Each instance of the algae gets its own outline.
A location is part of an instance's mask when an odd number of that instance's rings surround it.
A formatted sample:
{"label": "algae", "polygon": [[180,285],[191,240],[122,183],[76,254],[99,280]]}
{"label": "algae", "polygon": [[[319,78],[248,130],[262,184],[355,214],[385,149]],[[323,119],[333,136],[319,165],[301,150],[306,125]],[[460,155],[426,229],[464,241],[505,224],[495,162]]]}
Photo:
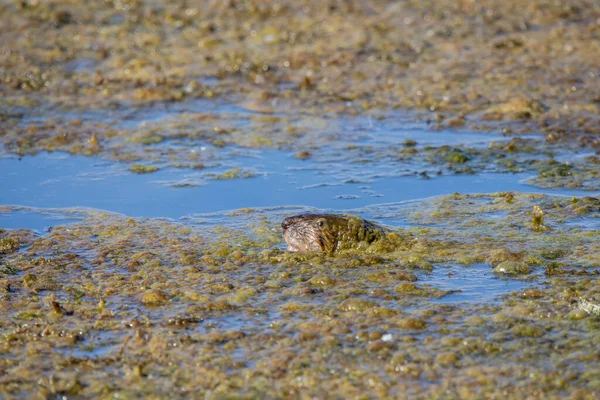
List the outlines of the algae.
{"label": "algae", "polygon": [[[104,396],[107,390],[122,395],[172,396],[174,384],[181,388],[176,397],[215,393],[214,379],[220,379],[219,393],[223,396],[285,397],[291,387],[314,396],[335,394],[343,397],[376,391],[381,398],[407,395],[480,397],[500,395],[499,388],[510,384],[515,390],[504,397],[519,398],[535,389],[545,397],[558,397],[576,388],[584,397],[595,394],[596,355],[589,350],[596,345],[598,325],[595,316],[580,308],[582,298],[594,305],[600,268],[598,232],[584,226],[598,215],[595,198],[569,198],[513,192],[509,203],[505,193],[481,195],[456,194],[385,209],[397,218],[418,219],[420,226],[394,229],[389,234],[403,238],[396,247],[354,249],[331,255],[324,253],[295,254],[281,250],[282,237],[271,232],[289,211],[247,210],[220,216],[218,226],[126,217],[92,212],[80,222],[55,228],[42,236],[31,236],[24,230],[2,232],[23,238],[24,248],[3,254],[2,263],[13,270],[0,280],[0,346],[5,355],[3,393],[22,396],[75,393],[82,398]],[[500,268],[516,266],[530,270],[526,288],[484,303],[445,303],[448,291],[429,285],[429,273],[459,259],[467,262],[456,269],[484,263]],[[536,205],[552,216],[552,230],[532,234],[530,210]],[[481,218],[500,209],[504,212],[492,219]],[[585,214],[574,213],[581,205],[589,205]],[[470,382],[467,391],[455,382]],[[579,228],[570,224],[575,219],[584,223]],[[444,229],[427,229],[431,223]],[[505,275],[505,281],[521,278]]]}

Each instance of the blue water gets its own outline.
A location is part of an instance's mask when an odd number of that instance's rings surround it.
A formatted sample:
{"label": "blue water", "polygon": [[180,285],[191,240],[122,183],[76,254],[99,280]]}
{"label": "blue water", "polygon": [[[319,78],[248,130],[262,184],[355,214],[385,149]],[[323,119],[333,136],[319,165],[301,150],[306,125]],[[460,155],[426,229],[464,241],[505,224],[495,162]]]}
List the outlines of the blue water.
{"label": "blue water", "polygon": [[370,182],[355,183],[323,173],[325,166],[297,159],[285,151],[266,150],[253,157],[240,157],[238,166],[258,171],[257,176],[245,179],[223,180],[200,179],[202,185],[191,187],[174,187],[171,183],[193,178],[200,173],[178,168],[165,168],[155,173],[139,175],[131,173],[127,164],[107,162],[98,159],[59,153],[43,153],[18,159],[12,156],[0,158],[0,205],[15,205],[46,208],[88,207],[138,217],[164,217],[177,219],[193,213],[208,213],[243,208],[299,205],[328,210],[349,210],[375,204],[405,201],[458,192],[465,193],[479,193],[505,191],[529,191],[575,195],[590,194],[582,191],[564,190],[557,191],[534,188],[521,182],[527,174],[448,175],[429,180],[414,176],[389,177],[383,176]]}
{"label": "blue water", "polygon": [[53,226],[66,224],[80,221],[84,217],[71,214],[66,214],[59,211],[53,212],[47,210],[29,209],[15,210],[11,212],[0,213],[0,228],[9,229],[29,229],[41,234],[49,231]]}
{"label": "blue water", "polygon": [[478,302],[488,302],[494,300],[499,300],[501,295],[511,292],[518,291],[534,285],[537,277],[534,275],[528,276],[523,279],[508,278],[495,275],[492,271],[492,267],[485,264],[480,264],[472,266],[439,266],[434,269],[423,277],[422,281],[436,288],[454,292],[436,300],[436,302],[451,303],[458,303],[465,302],[469,303]]}

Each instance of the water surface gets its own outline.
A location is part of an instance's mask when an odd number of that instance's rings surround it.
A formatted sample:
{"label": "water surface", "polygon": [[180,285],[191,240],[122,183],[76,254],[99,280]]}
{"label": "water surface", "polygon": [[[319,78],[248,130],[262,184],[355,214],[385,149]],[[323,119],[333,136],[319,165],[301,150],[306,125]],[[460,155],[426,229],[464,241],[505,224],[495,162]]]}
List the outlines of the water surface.
{"label": "water surface", "polygon": [[[135,175],[128,170],[129,165],[62,153],[44,153],[19,159],[15,156],[0,157],[0,185],[3,189],[0,195],[0,204],[48,208],[88,207],[138,217],[159,217],[178,218],[194,213],[207,213],[253,207],[269,207],[287,205],[298,205],[333,211],[350,210],[376,204],[414,200],[452,193],[482,193],[516,191],[549,193],[570,196],[590,193],[577,190],[550,190],[534,188],[523,182],[529,174],[512,174],[486,173],[474,175],[446,175],[427,180],[416,175],[387,177],[383,166],[378,178],[363,182],[343,173],[337,178],[324,171],[344,165],[341,161],[331,165],[299,160],[286,151],[266,150],[254,151],[250,154],[230,160],[226,168],[237,167],[255,171],[255,176],[251,178],[227,180],[216,180],[208,178],[201,172],[177,168],[166,168],[151,174]],[[377,166],[367,166],[368,171],[377,171]]]}

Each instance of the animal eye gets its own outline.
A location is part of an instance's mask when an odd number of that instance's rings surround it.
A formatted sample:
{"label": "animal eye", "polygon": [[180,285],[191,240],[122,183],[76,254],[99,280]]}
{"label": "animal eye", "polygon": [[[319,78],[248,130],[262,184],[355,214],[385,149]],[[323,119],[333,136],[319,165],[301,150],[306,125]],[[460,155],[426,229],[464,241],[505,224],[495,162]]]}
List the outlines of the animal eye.
{"label": "animal eye", "polygon": [[324,226],[324,222],[323,220],[319,220],[317,223],[317,224],[319,227],[323,227]]}

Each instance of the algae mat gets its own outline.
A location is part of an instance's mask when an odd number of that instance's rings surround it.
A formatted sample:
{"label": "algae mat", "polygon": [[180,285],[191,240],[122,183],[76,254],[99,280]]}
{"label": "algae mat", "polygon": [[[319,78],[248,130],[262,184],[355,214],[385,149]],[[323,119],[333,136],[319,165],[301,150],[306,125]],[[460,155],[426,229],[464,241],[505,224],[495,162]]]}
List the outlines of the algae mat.
{"label": "algae mat", "polygon": [[[521,398],[536,393],[538,398],[595,398],[600,388],[598,317],[576,307],[581,297],[593,302],[600,300],[598,221],[600,217],[600,202],[592,197],[569,198],[515,193],[488,195],[453,195],[407,204],[368,207],[357,211],[382,221],[403,220],[407,227],[396,229],[394,245],[372,245],[360,251],[348,251],[333,257],[315,253],[285,253],[278,225],[290,209],[252,209],[215,216],[219,223],[182,223],[151,219],[134,219],[115,214],[76,210],[71,217],[82,221],[56,227],[42,235],[26,229],[1,231],[1,310],[2,394],[8,397],[59,396],[119,398],[150,397],[264,398],[311,397],[363,398],[380,397],[467,398]],[[486,301],[444,302],[456,291],[440,286],[432,271],[472,271],[522,286]],[[543,218],[535,218],[534,206],[544,211]],[[2,212],[15,212],[8,206]]]}
{"label": "algae mat", "polygon": [[517,129],[543,129],[552,140],[584,134],[598,135],[598,123],[600,6],[596,0],[542,1],[497,0],[457,2],[452,0],[366,1],[308,1],[200,1],[170,2],[155,0],[112,0],[87,4],[72,0],[0,1],[3,28],[0,34],[2,65],[0,70],[2,102],[6,107],[48,106],[93,109],[97,107],[119,108],[122,104],[227,97],[262,111],[283,103],[317,115],[341,110],[355,112],[371,109],[410,108],[421,111],[434,122],[452,126],[464,125],[480,126],[482,121],[523,121]]}

